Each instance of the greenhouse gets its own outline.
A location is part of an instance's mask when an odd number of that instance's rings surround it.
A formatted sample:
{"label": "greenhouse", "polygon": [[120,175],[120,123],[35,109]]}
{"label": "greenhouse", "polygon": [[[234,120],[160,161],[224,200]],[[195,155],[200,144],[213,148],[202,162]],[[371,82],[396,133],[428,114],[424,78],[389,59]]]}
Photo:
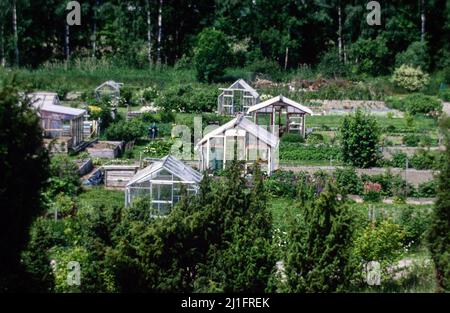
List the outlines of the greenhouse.
{"label": "greenhouse", "polygon": [[139,171],[135,175],[126,186],[125,193],[125,205],[129,206],[137,199],[143,199],[148,202],[151,214],[156,216],[167,215],[175,204],[180,200],[182,194],[181,190],[182,186],[185,186],[188,194],[197,194],[202,175],[199,172],[186,165],[181,161],[172,156],[168,155],[160,160],[153,163],[147,167]]}
{"label": "greenhouse", "polygon": [[111,80],[105,82],[98,86],[95,90],[95,94],[98,99],[105,97],[108,98],[116,98],[120,97],[120,90],[123,85],[123,83],[119,83]]}
{"label": "greenhouse", "polygon": [[237,117],[225,124],[211,131],[199,141],[195,148],[199,156],[200,161],[199,166],[200,170],[219,170],[224,169],[229,162],[233,160],[239,160],[244,162],[246,168],[256,162],[260,164],[262,170],[267,172],[269,175],[278,168],[278,152],[279,140],[276,134],[271,133],[263,127],[255,124],[240,113]]}
{"label": "greenhouse", "polygon": [[244,113],[252,106],[259,102],[259,96],[258,92],[254,89],[246,82],[242,79],[239,79],[227,88],[219,88],[222,92],[218,97],[218,111],[220,114],[231,115],[242,112]]}

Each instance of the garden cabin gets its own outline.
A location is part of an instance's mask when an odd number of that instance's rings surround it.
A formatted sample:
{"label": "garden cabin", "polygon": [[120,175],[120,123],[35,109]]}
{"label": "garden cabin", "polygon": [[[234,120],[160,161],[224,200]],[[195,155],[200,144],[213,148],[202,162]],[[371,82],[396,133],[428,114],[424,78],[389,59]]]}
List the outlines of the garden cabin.
{"label": "garden cabin", "polygon": [[278,168],[278,151],[279,141],[278,137],[260,126],[255,124],[240,113],[237,117],[225,124],[213,130],[203,137],[198,143],[195,148],[199,155],[199,167],[201,171],[208,170],[217,170],[224,169],[229,162],[235,159],[245,161],[246,167],[252,164],[256,161],[261,165],[262,170],[266,171],[269,175]]}
{"label": "garden cabin", "polygon": [[128,183],[125,190],[125,205],[128,206],[132,204],[134,200],[141,198],[148,202],[152,215],[156,216],[160,216],[168,214],[172,208],[181,198],[181,186],[185,186],[188,194],[197,194],[202,176],[199,172],[186,165],[181,161],[172,156],[168,155],[160,160],[153,163],[138,172]]}
{"label": "garden cabin", "polygon": [[[271,131],[273,134],[277,134],[281,137],[283,133],[288,133],[292,131],[298,131],[302,137],[306,137],[306,121],[305,116],[313,114],[312,110],[305,106],[281,95],[257,104],[251,107],[247,111],[247,115],[253,115],[254,122],[259,125],[259,121],[263,120],[265,125],[270,124]],[[282,120],[282,114],[284,114],[285,121],[284,126]]]}
{"label": "garden cabin", "polygon": [[67,148],[75,148],[83,142],[83,132],[84,128],[83,124],[84,120],[85,110],[61,106],[57,94],[53,93],[31,93],[29,96],[32,106],[38,110],[38,113],[41,120],[41,125],[44,131],[44,137],[51,138],[58,138],[67,143]]}
{"label": "garden cabin", "polygon": [[111,80],[105,82],[98,86],[95,90],[95,94],[98,100],[104,97],[107,98],[119,98],[120,96],[120,90],[123,85],[123,83],[119,83]]}
{"label": "garden cabin", "polygon": [[258,92],[254,89],[246,82],[242,79],[239,79],[227,88],[219,88],[222,92],[218,97],[218,110],[219,114],[232,115],[239,113],[244,113],[252,106],[259,102],[259,96]]}

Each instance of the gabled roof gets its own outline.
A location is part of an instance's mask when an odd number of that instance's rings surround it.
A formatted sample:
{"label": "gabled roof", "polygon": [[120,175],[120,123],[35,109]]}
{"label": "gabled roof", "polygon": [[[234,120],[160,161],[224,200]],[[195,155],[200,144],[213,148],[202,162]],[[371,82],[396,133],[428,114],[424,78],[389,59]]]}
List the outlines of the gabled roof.
{"label": "gabled roof", "polygon": [[266,112],[271,112],[272,108],[271,107],[275,105],[280,106],[284,106],[289,113],[306,113],[311,115],[313,114],[312,110],[307,107],[300,104],[286,97],[280,95],[265,101],[252,106],[248,109],[247,114],[257,111]]}
{"label": "gabled roof", "polygon": [[120,83],[110,80],[103,83],[97,87],[96,87],[95,91],[97,91],[102,88],[106,86],[109,86],[116,90],[119,90],[123,84],[124,83]]}
{"label": "gabled roof", "polygon": [[243,114],[238,114],[237,117],[223,125],[213,130],[207,134],[197,143],[196,148],[197,148],[204,143],[209,139],[215,136],[222,135],[226,130],[235,128],[237,127],[243,129],[256,137],[260,140],[272,147],[275,147],[278,143],[278,137],[274,135],[265,129],[249,120],[245,118]]}
{"label": "gabled roof", "polygon": [[168,155],[159,161],[153,163],[147,167],[137,172],[135,176],[128,182],[127,186],[137,183],[144,182],[152,178],[152,175],[163,169],[168,171],[185,182],[200,183],[202,176],[199,172],[186,165],[181,161],[172,156]]}
{"label": "gabled roof", "polygon": [[60,105],[59,99],[56,93],[46,92],[35,92],[37,93],[32,93],[28,95],[30,99],[32,106],[39,111],[42,111],[68,115],[76,117],[86,114],[86,110],[67,107]]}
{"label": "gabled roof", "polygon": [[259,96],[258,92],[253,88],[245,81],[242,79],[240,79],[236,81],[226,89],[238,89],[248,91],[254,98],[258,98]]}

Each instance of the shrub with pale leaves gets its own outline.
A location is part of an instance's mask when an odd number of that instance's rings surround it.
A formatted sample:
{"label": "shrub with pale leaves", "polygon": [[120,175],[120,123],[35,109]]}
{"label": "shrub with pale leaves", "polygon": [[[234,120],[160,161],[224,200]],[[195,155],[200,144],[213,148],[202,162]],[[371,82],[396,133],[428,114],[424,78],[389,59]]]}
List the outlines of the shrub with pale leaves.
{"label": "shrub with pale leaves", "polygon": [[391,81],[397,85],[409,91],[416,91],[421,89],[429,83],[429,75],[423,72],[420,67],[416,68],[406,65],[402,65],[394,71]]}

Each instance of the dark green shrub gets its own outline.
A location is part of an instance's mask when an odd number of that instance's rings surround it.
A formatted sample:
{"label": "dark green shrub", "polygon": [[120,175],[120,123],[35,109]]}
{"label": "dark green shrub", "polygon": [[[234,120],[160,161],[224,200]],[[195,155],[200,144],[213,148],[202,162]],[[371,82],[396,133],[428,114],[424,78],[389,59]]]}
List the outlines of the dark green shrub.
{"label": "dark green shrub", "polygon": [[408,158],[406,153],[399,151],[395,151],[397,152],[393,153],[391,161],[391,166],[400,168],[404,168],[406,166],[406,162]]}
{"label": "dark green shrub", "polygon": [[438,153],[425,150],[421,150],[417,152],[411,157],[411,164],[413,168],[420,170],[435,169],[439,168],[439,162],[440,158]]}
{"label": "dark green shrub", "polygon": [[421,136],[414,134],[406,134],[402,139],[404,145],[411,147],[417,147],[421,139]]}
{"label": "dark green shrub", "polygon": [[428,52],[428,48],[426,42],[417,41],[412,43],[411,43],[405,51],[397,53],[395,60],[396,67],[400,67],[402,65],[408,65],[416,68],[419,67],[426,72],[429,69],[430,60]]}
{"label": "dark green shrub", "polygon": [[320,62],[318,65],[318,69],[321,74],[328,78],[332,78],[343,77],[347,76],[349,71],[348,68],[340,58],[339,59],[338,49],[331,49],[322,55]]}
{"label": "dark green shrub", "polygon": [[322,143],[324,142],[324,138],[322,134],[318,133],[312,133],[308,135],[306,139],[306,143],[311,144],[317,144]]}
{"label": "dark green shrub", "polygon": [[283,142],[296,143],[302,143],[304,142],[304,138],[301,135],[292,133],[286,133],[281,137],[281,141]]}
{"label": "dark green shrub", "polygon": [[442,103],[437,97],[425,95],[420,93],[416,93],[407,96],[403,99],[405,108],[409,112],[414,115],[419,113],[426,114],[430,113],[434,111],[438,111],[438,112],[442,111]]}
{"label": "dark green shrub", "polygon": [[137,139],[146,135],[147,128],[145,124],[139,119],[133,119],[126,121],[122,121],[111,124],[106,130],[106,138],[109,140],[131,141]]}
{"label": "dark green shrub", "polygon": [[197,44],[194,50],[194,64],[199,81],[208,82],[218,81],[223,76],[225,68],[229,65],[232,59],[231,49],[230,49],[226,35],[222,32],[218,30],[206,28],[201,32],[200,32],[197,38]]}
{"label": "dark green shrub", "polygon": [[252,61],[246,66],[247,70],[256,74],[257,75],[261,75],[268,76],[267,78],[273,79],[274,80],[278,80],[281,75],[281,69],[278,63],[272,60],[271,60],[264,58],[259,58]]}
{"label": "dark green shrub", "polygon": [[361,194],[363,185],[357,173],[356,172],[355,168],[351,167],[345,168],[336,168],[334,175],[336,179],[336,184],[341,193],[358,195]]}
{"label": "dark green shrub", "polygon": [[279,170],[274,172],[271,176],[266,179],[265,184],[267,191],[271,194],[275,196],[293,198],[296,194],[296,187],[297,177],[293,172],[289,171],[283,171]]}
{"label": "dark green shrub", "polygon": [[431,211],[430,209],[413,206],[406,206],[400,210],[399,222],[402,227],[406,232],[406,235],[404,239],[406,245],[416,245],[420,244],[424,237],[430,225]]}
{"label": "dark green shrub", "polygon": [[449,102],[450,100],[450,88],[447,88],[443,89],[439,91],[439,95],[440,99],[442,99],[444,101]]}
{"label": "dark green shrub", "polygon": [[424,198],[432,197],[436,197],[437,191],[437,185],[435,180],[433,180],[426,182],[422,183],[418,186],[417,197],[426,197]]}

